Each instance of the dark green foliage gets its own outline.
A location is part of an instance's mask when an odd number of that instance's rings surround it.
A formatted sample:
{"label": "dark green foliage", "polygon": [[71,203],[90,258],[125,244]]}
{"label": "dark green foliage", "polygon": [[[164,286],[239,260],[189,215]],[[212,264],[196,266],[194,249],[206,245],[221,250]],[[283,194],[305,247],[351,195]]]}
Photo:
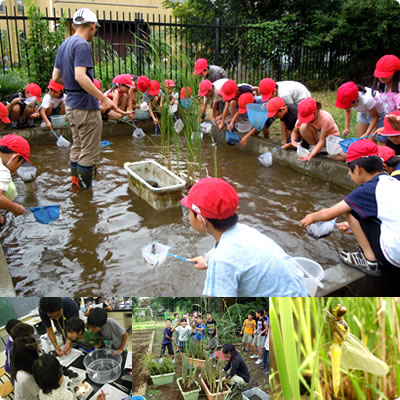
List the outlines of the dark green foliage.
{"label": "dark green foliage", "polygon": [[7,70],[4,74],[0,74],[0,100],[4,102],[13,94],[24,88],[29,82],[28,78],[25,75],[14,70],[15,71]]}
{"label": "dark green foliage", "polygon": [[46,87],[51,78],[55,59],[58,47],[63,41],[65,37],[65,28],[66,20],[63,16],[52,32],[49,25],[55,23],[44,20],[39,8],[33,0],[25,0],[24,4],[30,24],[26,39],[21,38],[21,57],[22,65],[28,72],[31,80],[43,88]]}
{"label": "dark green foliage", "polygon": [[174,364],[172,358],[164,357],[160,360],[155,358],[150,352],[150,354],[146,354],[142,357],[141,361],[144,367],[149,371],[150,375],[160,375],[174,372]]}

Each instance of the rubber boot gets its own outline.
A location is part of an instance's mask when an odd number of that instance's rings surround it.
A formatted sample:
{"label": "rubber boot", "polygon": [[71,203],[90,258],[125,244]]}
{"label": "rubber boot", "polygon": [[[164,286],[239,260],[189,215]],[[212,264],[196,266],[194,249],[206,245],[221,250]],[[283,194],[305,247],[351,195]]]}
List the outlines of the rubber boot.
{"label": "rubber boot", "polygon": [[90,166],[88,167],[77,164],[77,171],[79,186],[82,189],[89,189],[93,186],[92,185],[94,166]]}
{"label": "rubber boot", "polygon": [[71,176],[72,178],[72,184],[78,188],[79,188],[79,184],[77,170],[77,162],[74,162],[70,161]]}

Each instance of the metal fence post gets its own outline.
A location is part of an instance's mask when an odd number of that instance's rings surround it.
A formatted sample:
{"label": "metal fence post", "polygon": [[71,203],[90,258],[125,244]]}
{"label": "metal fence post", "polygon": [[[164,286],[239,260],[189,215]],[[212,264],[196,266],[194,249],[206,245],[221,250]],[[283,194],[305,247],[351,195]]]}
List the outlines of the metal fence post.
{"label": "metal fence post", "polygon": [[138,75],[142,75],[143,73],[143,45],[141,42],[142,35],[141,34],[141,26],[143,22],[140,13],[135,13],[135,21],[134,19],[135,27],[135,49]]}
{"label": "metal fence post", "polygon": [[218,18],[216,18],[216,33],[215,52],[215,64],[218,65],[219,65],[219,61],[220,43],[220,19]]}

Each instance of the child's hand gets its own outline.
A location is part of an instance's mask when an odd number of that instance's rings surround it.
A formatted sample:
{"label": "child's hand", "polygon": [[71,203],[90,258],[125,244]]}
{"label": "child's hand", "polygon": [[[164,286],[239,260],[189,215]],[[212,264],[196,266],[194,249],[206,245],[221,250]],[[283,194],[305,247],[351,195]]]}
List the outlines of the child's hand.
{"label": "child's hand", "polygon": [[299,161],[304,161],[302,162],[306,161],[306,162],[311,160],[312,159],[312,155],[310,153],[309,155],[299,158]]}
{"label": "child's hand", "polygon": [[51,122],[49,121],[46,122],[46,127],[50,130],[52,130],[53,127]]}
{"label": "child's hand", "polygon": [[337,226],[340,230],[347,234],[351,234],[353,233],[350,228],[349,224],[346,222],[340,222],[342,223],[338,223]]}
{"label": "child's hand", "polygon": [[21,205],[17,204],[15,204],[14,209],[12,211],[15,216],[21,215],[25,213],[26,209]]}
{"label": "child's hand", "polygon": [[347,135],[350,133],[350,129],[345,129],[344,131],[343,129],[342,135],[346,136]]}
{"label": "child's hand", "polygon": [[232,123],[230,123],[227,128],[228,130],[232,130],[234,128],[234,124]]}
{"label": "child's hand", "polygon": [[96,400],[106,400],[106,396],[104,392],[103,393],[103,389],[100,394],[97,396]]}
{"label": "child's hand", "polygon": [[292,143],[286,143],[282,145],[282,149],[286,150],[287,149],[291,147],[292,145]]}
{"label": "child's hand", "polygon": [[248,140],[249,138],[245,136],[241,139],[240,144],[242,147],[246,147],[248,143]]}
{"label": "child's hand", "polygon": [[114,355],[118,355],[122,354],[123,350],[119,349],[117,350],[115,350],[113,354]]}
{"label": "child's hand", "polygon": [[189,261],[193,263],[194,263],[194,267],[197,269],[205,269],[209,268],[207,266],[206,260],[204,256],[200,256],[187,260]]}
{"label": "child's hand", "polygon": [[57,354],[57,356],[62,357],[64,356],[64,353],[62,349],[58,346],[55,348],[55,350]]}
{"label": "child's hand", "polygon": [[219,130],[222,130],[225,124],[224,125],[224,121],[221,121],[218,125]]}
{"label": "child's hand", "polygon": [[31,119],[35,119],[40,117],[40,114],[37,112],[33,112],[35,113],[31,114]]}
{"label": "child's hand", "polygon": [[301,221],[301,225],[302,223],[303,227],[306,227],[311,224],[315,222],[316,222],[314,216],[314,214],[309,214]]}
{"label": "child's hand", "polygon": [[153,118],[153,122],[156,126],[158,123],[158,119],[157,118]]}
{"label": "child's hand", "polygon": [[67,342],[64,347],[63,351],[64,355],[66,355],[70,353],[71,351],[71,342],[67,341]]}

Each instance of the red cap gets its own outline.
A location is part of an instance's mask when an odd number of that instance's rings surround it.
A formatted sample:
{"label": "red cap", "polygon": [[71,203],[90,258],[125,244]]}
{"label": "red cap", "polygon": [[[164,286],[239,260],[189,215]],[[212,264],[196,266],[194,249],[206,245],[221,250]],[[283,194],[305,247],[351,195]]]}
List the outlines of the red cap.
{"label": "red cap", "polygon": [[166,79],[163,84],[163,86],[167,88],[170,87],[176,87],[175,82],[171,79]]}
{"label": "red cap", "polygon": [[183,99],[187,97],[191,97],[192,93],[192,91],[191,87],[183,87],[180,92],[180,98]]}
{"label": "red cap", "polygon": [[137,87],[140,91],[144,93],[149,88],[150,82],[149,78],[146,76],[140,76],[137,80]]}
{"label": "red cap", "polygon": [[101,90],[101,83],[98,79],[94,78],[93,81],[94,84],[98,90]]}
{"label": "red cap", "polygon": [[14,152],[21,156],[27,161],[32,164],[32,163],[29,158],[30,156],[30,146],[27,140],[15,134],[10,134],[3,136],[0,140],[0,146],[5,146],[12,150]]}
{"label": "red cap", "polygon": [[238,207],[239,199],[235,189],[225,181],[219,178],[202,178],[189,190],[188,195],[181,200],[181,204],[198,214],[204,217],[214,219],[225,219],[234,215]]}
{"label": "red cap", "polygon": [[158,81],[154,80],[153,79],[150,83],[148,90],[148,93],[152,96],[157,96],[159,94],[160,90],[160,83]]}
{"label": "red cap", "polygon": [[133,83],[132,75],[128,74],[122,74],[117,76],[111,81],[115,84],[124,85],[132,88],[136,88],[136,86],[134,82]]}
{"label": "red cap", "polygon": [[357,99],[359,95],[358,88],[356,84],[354,82],[350,81],[343,84],[338,88],[337,92],[336,107],[343,109],[346,109],[350,107],[353,101]]}
{"label": "red cap", "polygon": [[64,85],[61,84],[54,81],[55,80],[50,80],[48,87],[50,89],[52,89],[58,92],[63,90],[64,89]]}
{"label": "red cap", "polygon": [[224,101],[229,101],[233,99],[236,95],[236,92],[238,87],[235,81],[233,80],[229,80],[227,81],[226,81],[218,92],[219,95],[222,96]]}
{"label": "red cap", "polygon": [[378,146],[378,151],[379,155],[385,163],[391,158],[396,156],[396,155],[395,151],[391,148],[387,146],[383,145],[385,146]]}
{"label": "red cap", "polygon": [[267,106],[268,113],[267,116],[269,118],[274,117],[281,108],[285,106],[285,101],[280,97],[275,97],[268,101]]}
{"label": "red cap", "polygon": [[314,115],[317,109],[317,105],[315,101],[312,97],[308,97],[308,98],[302,100],[298,105],[298,119],[300,123],[308,123],[312,121],[314,117]]}
{"label": "red cap", "polygon": [[9,113],[7,108],[1,101],[0,103],[0,118],[2,122],[7,123],[11,123],[10,119],[9,118]]}
{"label": "red cap", "polygon": [[374,72],[374,76],[378,78],[386,78],[392,76],[396,71],[400,70],[400,60],[397,56],[393,55],[385,55],[379,59],[376,65],[376,68]]}
{"label": "red cap", "polygon": [[247,112],[246,104],[254,103],[254,97],[252,93],[248,92],[245,93],[241,94],[238,99],[239,113],[242,114],[246,114]]}
{"label": "red cap", "polygon": [[41,98],[42,90],[39,85],[38,85],[34,83],[30,83],[25,87],[25,91],[30,93],[32,96],[36,96],[37,101],[41,101]]}
{"label": "red cap", "polygon": [[208,63],[207,59],[203,58],[199,58],[201,59],[197,59],[195,63],[195,70],[194,74],[196,75],[200,75],[204,70],[204,69],[208,68]]}
{"label": "red cap", "polygon": [[356,160],[360,158],[372,156],[379,156],[378,145],[371,140],[367,139],[361,139],[363,140],[358,140],[352,143],[349,147],[346,156],[346,162],[350,162]]}
{"label": "red cap", "polygon": [[260,81],[260,82],[259,86],[262,97],[262,101],[266,101],[270,99],[272,97],[272,93],[275,88],[276,90],[276,83],[273,79],[269,78],[265,78]]}
{"label": "red cap", "polygon": [[400,135],[400,131],[396,130],[392,127],[390,123],[386,118],[387,115],[391,115],[400,116],[400,110],[396,111],[394,111],[386,115],[384,119],[384,128],[380,133],[381,135],[386,136],[398,136]]}
{"label": "red cap", "polygon": [[211,81],[206,79],[201,81],[199,86],[199,90],[198,94],[202,97],[207,95],[207,93],[211,90],[213,85]]}

